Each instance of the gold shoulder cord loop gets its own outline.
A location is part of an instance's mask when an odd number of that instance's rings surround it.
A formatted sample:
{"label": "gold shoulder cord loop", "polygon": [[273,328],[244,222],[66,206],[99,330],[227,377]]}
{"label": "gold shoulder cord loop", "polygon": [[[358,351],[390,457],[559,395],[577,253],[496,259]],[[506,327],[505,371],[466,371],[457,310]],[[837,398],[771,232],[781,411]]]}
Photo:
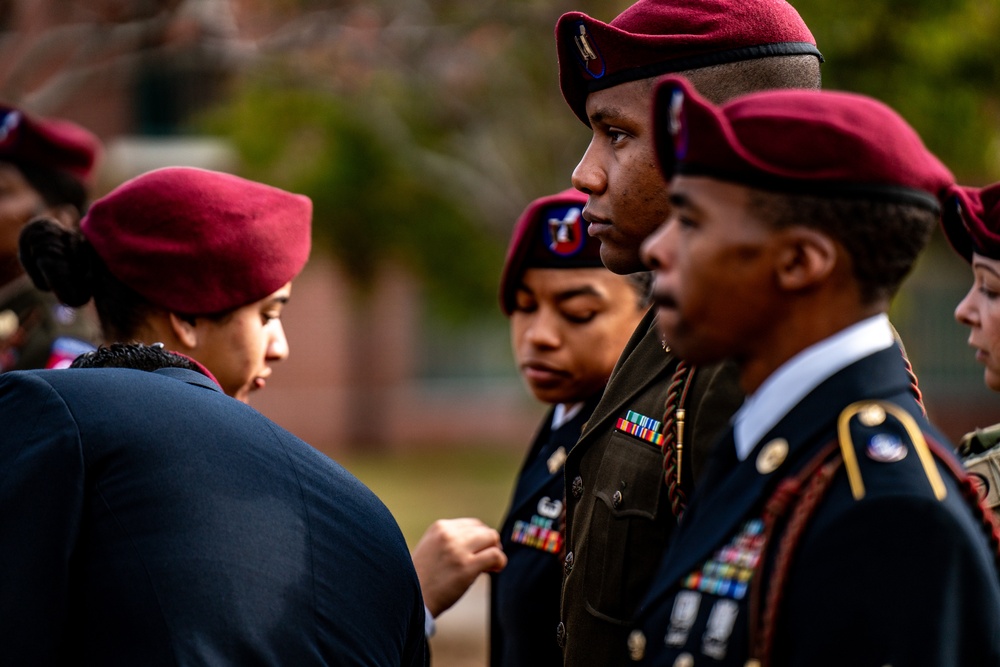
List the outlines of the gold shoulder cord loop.
{"label": "gold shoulder cord loop", "polygon": [[866,424],[873,427],[883,421],[885,412],[890,414],[900,422],[911,441],[937,500],[943,500],[948,493],[921,430],[911,415],[897,405],[887,402],[861,401],[852,404],[843,410],[838,419],[838,434],[840,447],[852,494],[855,500],[861,500],[865,494],[865,489],[856,455],[854,444],[850,434],[850,420],[857,415],[863,421],[877,419],[870,416],[881,413],[883,419]]}

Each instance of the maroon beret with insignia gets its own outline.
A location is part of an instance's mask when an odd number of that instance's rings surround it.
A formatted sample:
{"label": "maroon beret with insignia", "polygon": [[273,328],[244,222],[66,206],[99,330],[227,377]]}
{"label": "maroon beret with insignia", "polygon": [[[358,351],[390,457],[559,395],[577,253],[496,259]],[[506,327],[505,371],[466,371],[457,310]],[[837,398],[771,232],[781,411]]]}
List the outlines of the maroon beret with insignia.
{"label": "maroon beret with insignia", "polygon": [[993,259],[1000,259],[1000,182],[983,188],[960,186],[953,187],[946,199],[942,217],[942,225],[945,235],[952,246],[962,257],[971,262],[973,253]]}
{"label": "maroon beret with insignia", "polygon": [[575,189],[567,189],[557,194],[542,197],[531,202],[518,219],[515,225],[503,268],[500,283],[500,301],[503,312],[508,316],[514,310],[517,290],[525,270],[529,268],[555,268],[562,269],[603,267],[600,257],[600,242],[587,234],[586,224],[582,216],[582,210],[587,201],[587,195]]}
{"label": "maroon beret with insignia", "polygon": [[174,312],[192,315],[215,314],[263,299],[294,278],[302,269],[310,253],[312,204],[310,198],[223,173],[187,167],[169,167],[148,172],[124,183],[93,204],[81,222],[81,230],[111,274],[151,302]]}
{"label": "maroon beret with insignia", "polygon": [[89,183],[101,146],[97,137],[87,130],[66,120],[34,118],[15,108],[0,103],[0,160],[35,165],[67,173],[83,183]]}
{"label": "maroon beret with insignia", "polygon": [[795,9],[783,0],[639,0],[607,25],[578,11],[561,15],[555,28],[562,95],[581,121],[589,125],[585,105],[589,93],[632,81],[711,66],[772,56],[813,55],[823,61],[813,36]]}
{"label": "maroon beret with insignia", "polygon": [[667,180],[677,174],[705,176],[781,193],[849,197],[853,196],[915,204],[937,211],[942,197],[954,182],[951,172],[926,148],[917,133],[896,112],[877,100],[853,93],[809,90],[773,90],[746,95],[717,106],[701,97],[689,82],[676,75],[659,82],[654,97],[654,139],[660,166]]}

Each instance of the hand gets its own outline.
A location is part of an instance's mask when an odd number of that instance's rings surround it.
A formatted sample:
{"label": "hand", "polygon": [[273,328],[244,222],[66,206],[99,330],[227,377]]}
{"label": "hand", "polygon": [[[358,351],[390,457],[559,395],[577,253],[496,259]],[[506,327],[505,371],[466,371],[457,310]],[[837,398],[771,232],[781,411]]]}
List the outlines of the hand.
{"label": "hand", "polygon": [[439,519],[427,529],[413,551],[412,558],[420,583],[425,604],[434,618],[452,606],[468,589],[480,573],[491,571],[500,571],[506,566],[507,558],[500,545],[500,537],[497,531],[475,518]]}

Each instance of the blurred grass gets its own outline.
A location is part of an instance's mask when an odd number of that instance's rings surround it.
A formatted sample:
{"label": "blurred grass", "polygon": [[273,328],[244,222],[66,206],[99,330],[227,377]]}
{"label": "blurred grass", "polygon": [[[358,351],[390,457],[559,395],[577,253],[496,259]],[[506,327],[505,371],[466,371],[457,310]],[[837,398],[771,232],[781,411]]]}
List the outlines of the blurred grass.
{"label": "blurred grass", "polygon": [[474,516],[497,528],[508,505],[515,477],[528,444],[521,446],[476,444],[457,448],[414,450],[377,455],[353,455],[337,458],[340,463],[374,491],[394,515],[411,550],[429,525],[436,519]]}

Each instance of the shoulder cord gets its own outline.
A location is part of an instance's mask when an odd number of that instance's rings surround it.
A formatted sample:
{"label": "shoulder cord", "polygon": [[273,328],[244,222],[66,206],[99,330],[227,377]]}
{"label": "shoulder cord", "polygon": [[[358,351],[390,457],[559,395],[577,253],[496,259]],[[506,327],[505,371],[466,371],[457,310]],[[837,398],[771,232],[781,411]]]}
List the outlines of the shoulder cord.
{"label": "shoulder cord", "polygon": [[993,552],[998,572],[1000,572],[1000,523],[993,510],[986,505],[971,477],[960,463],[954,460],[954,454],[945,447],[930,437],[926,437],[927,444],[936,458],[944,464],[958,482],[960,491],[967,505],[972,509],[974,518],[977,518]]}
{"label": "shoulder cord", "polygon": [[[830,487],[836,472],[844,461],[839,452],[837,439],[824,446],[795,476],[783,480],[765,504],[764,515],[764,547],[755,566],[751,581],[749,620],[751,637],[750,651],[752,659],[746,666],[769,667],[771,656],[777,612],[793,553],[811,517]],[[778,525],[789,513],[776,553],[773,569],[765,592],[763,572]]]}
{"label": "shoulder cord", "polygon": [[923,401],[922,391],[920,390],[917,377],[910,361],[905,351],[902,346],[897,344],[899,350],[904,363],[905,370],[910,382],[910,390],[925,417],[928,415]]}
{"label": "shoulder cord", "polygon": [[[750,615],[751,649],[752,659],[746,663],[747,667],[770,667],[779,607],[794,553],[811,518],[831,485],[844,460],[836,440],[821,450],[803,469],[797,476],[782,481],[765,505],[764,518],[765,546],[755,567],[751,583]],[[957,481],[963,498],[979,522],[993,552],[996,568],[1000,573],[1000,526],[993,512],[985,505],[970,478],[943,446],[925,435],[925,439],[935,458],[942,462]],[[770,545],[778,523],[790,512],[776,552],[772,572],[764,592],[763,570]],[[766,598],[761,605],[761,595]]]}
{"label": "shoulder cord", "polygon": [[664,481],[667,487],[672,512],[678,520],[686,507],[687,492],[682,488],[682,471],[684,447],[684,430],[686,397],[695,368],[680,359],[671,378],[666,399],[663,421],[663,440],[661,445],[663,453]]}

